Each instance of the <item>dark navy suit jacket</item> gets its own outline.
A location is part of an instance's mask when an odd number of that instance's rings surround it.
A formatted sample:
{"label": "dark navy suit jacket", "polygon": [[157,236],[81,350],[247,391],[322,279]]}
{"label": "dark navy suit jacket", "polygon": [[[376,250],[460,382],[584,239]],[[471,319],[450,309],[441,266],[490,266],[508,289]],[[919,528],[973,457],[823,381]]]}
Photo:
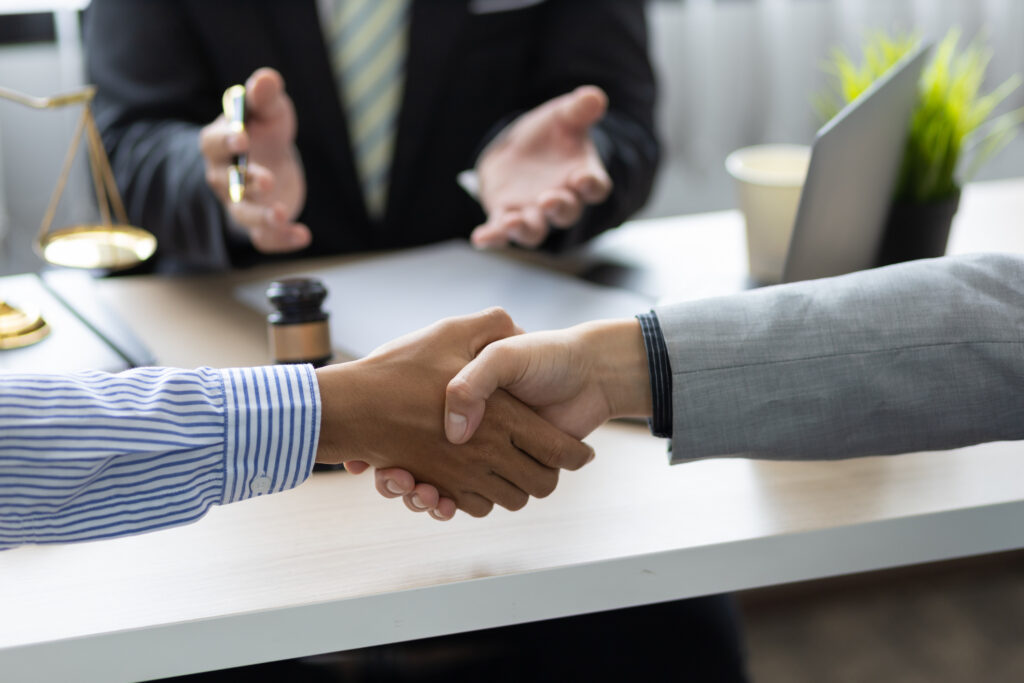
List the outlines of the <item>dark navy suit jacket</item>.
{"label": "dark navy suit jacket", "polygon": [[224,210],[206,185],[197,140],[198,130],[218,116],[222,90],[247,78],[257,68],[268,65],[282,72],[298,116],[297,144],[306,173],[309,194],[300,219],[312,228],[313,242],[302,254],[318,255],[402,247],[467,236],[485,218],[479,205],[455,183],[457,173],[471,167],[483,147],[514,115],[582,84],[599,84],[610,96],[610,112],[593,134],[616,187],[609,202],[588,211],[573,230],[553,232],[545,247],[554,250],[586,239],[625,220],[643,204],[649,193],[659,154],[653,123],[655,88],[648,53],[643,0],[551,0],[478,15],[467,0],[416,0],[413,4],[404,94],[386,213],[380,225],[369,220],[358,183],[336,80],[329,63],[315,0],[94,0],[85,18],[87,65],[90,79],[99,87],[94,109],[132,220],[157,234],[161,268],[199,267],[218,268],[273,258],[256,253],[245,239],[227,230]]}

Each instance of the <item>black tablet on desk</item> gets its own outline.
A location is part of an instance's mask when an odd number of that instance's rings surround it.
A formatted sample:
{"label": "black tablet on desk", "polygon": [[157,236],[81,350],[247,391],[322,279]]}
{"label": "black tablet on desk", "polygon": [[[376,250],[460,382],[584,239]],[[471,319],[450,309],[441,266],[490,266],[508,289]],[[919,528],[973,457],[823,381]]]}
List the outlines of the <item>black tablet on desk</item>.
{"label": "black tablet on desk", "polygon": [[27,347],[0,351],[0,371],[47,372],[63,372],[91,369],[112,372],[153,364],[152,355],[127,326],[97,300],[91,276],[81,271],[52,271],[42,275],[26,274],[0,278],[0,297],[14,305],[37,309],[50,326],[50,334],[40,342]]}

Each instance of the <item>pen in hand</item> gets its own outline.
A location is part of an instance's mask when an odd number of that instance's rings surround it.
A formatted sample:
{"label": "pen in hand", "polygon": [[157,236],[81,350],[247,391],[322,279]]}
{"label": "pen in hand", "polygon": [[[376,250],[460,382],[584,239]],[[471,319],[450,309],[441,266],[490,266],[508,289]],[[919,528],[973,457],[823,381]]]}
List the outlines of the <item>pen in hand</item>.
{"label": "pen in hand", "polygon": [[[245,131],[245,87],[241,85],[233,85],[224,92],[222,99],[223,112],[232,132],[240,133]],[[233,157],[233,162],[229,169],[229,195],[232,203],[240,203],[244,197],[245,191],[247,160],[247,155],[240,154]]]}

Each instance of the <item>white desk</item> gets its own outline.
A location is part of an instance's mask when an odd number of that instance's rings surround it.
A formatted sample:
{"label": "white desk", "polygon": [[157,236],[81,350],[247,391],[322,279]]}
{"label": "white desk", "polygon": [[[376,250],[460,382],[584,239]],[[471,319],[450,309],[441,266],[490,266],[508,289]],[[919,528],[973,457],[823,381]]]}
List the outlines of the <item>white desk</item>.
{"label": "white desk", "polygon": [[[28,547],[0,554],[0,677],[11,681],[126,680],[171,675],[686,597],[1024,547],[1024,443],[1001,443],[948,452],[826,463],[778,463],[721,460],[667,467],[664,444],[639,427],[617,423],[598,430],[590,440],[600,456],[583,471],[563,474],[558,492],[514,514],[499,510],[481,521],[464,516],[443,525],[376,496],[370,478],[327,473],[288,493],[216,509],[197,524],[142,536],[79,545]],[[260,363],[266,354],[262,320],[225,297],[234,281],[266,277],[266,271],[200,280],[121,279],[102,283],[103,295],[130,321],[162,362],[181,365]],[[742,235],[737,215],[730,212],[640,223],[598,240],[594,254],[648,285],[672,271],[677,257],[686,271],[742,274]],[[1024,181],[969,187],[951,243],[956,252],[990,247],[1024,251]],[[644,241],[661,245],[652,252],[641,248]]]}

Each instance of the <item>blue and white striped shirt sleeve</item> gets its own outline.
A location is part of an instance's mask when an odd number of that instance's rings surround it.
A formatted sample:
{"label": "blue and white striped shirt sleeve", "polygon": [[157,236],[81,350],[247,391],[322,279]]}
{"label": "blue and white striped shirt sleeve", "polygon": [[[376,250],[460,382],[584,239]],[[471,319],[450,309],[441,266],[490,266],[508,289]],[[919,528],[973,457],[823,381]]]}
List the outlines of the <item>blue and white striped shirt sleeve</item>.
{"label": "blue and white striped shirt sleeve", "polygon": [[286,365],[228,370],[143,368],[116,374],[88,372],[65,375],[0,373],[0,549],[31,543],[53,543],[90,540],[137,533],[196,521],[214,504],[224,504],[297,486],[309,476],[314,462],[320,426],[320,395],[311,366]]}

